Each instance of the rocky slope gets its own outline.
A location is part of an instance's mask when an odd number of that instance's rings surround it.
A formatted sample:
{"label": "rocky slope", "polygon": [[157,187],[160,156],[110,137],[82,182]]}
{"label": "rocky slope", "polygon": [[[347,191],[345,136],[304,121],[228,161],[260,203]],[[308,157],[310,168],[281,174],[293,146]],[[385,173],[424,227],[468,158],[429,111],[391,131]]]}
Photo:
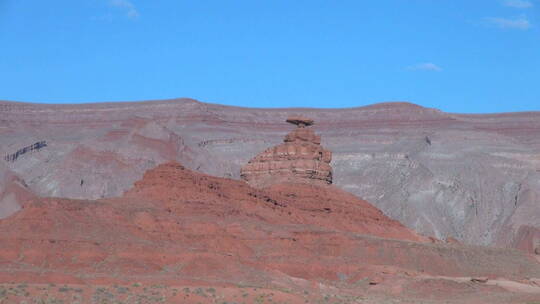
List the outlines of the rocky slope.
{"label": "rocky slope", "polygon": [[[125,301],[135,303],[126,296],[145,297],[140,303],[159,303],[167,300],[185,303],[220,303],[245,298],[246,286],[259,297],[271,295],[283,303],[367,303],[381,303],[385,301],[411,303],[428,300],[432,303],[482,303],[487,298],[492,303],[519,303],[540,299],[540,264],[532,256],[516,250],[437,244],[433,244],[384,214],[368,203],[333,186],[302,183],[275,184],[263,190],[253,188],[242,181],[214,177],[191,171],[175,162],[160,165],[144,174],[143,178],[121,197],[91,201],[60,198],[29,198],[22,203],[22,209],[0,221],[0,290],[8,290],[0,295],[0,300],[50,299],[64,294],[88,303],[112,303],[115,296],[124,297]],[[56,290],[43,284],[64,285]],[[205,291],[189,293],[189,289]]]}
{"label": "rocky slope", "polygon": [[220,106],[184,99],[135,103],[113,103],[78,105],[45,105],[9,102],[0,102],[0,152],[3,156],[12,155],[44,140],[47,146],[20,154],[15,161],[8,161],[3,157],[0,178],[9,170],[26,183],[31,190],[39,195],[89,199],[119,195],[141,177],[144,171],[166,161],[177,160],[190,168],[218,176],[240,178],[240,167],[262,151],[281,142],[284,135],[292,130],[282,122],[291,115],[305,115],[317,121],[317,131],[323,138],[323,145],[332,152],[333,184],[371,202],[391,217],[420,232],[443,239],[453,237],[465,243],[520,247],[530,251],[539,246],[538,229],[540,225],[540,112],[482,115],[451,114],[406,103],[387,103],[351,109],[254,109]]}

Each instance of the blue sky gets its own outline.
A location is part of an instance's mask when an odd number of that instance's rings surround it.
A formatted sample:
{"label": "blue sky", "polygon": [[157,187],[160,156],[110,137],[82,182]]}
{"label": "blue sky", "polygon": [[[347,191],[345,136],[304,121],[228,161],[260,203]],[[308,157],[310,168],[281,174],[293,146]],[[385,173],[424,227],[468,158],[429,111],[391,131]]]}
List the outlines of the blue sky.
{"label": "blue sky", "polygon": [[153,1],[131,0],[69,0],[41,1],[0,0],[0,99],[35,102],[72,103],[107,101],[125,101],[189,97],[209,102],[233,105],[261,107],[342,107],[360,106],[385,101],[407,101],[452,112],[491,112],[540,110],[540,0],[379,0],[375,1],[263,0],[238,1],[172,0]]}

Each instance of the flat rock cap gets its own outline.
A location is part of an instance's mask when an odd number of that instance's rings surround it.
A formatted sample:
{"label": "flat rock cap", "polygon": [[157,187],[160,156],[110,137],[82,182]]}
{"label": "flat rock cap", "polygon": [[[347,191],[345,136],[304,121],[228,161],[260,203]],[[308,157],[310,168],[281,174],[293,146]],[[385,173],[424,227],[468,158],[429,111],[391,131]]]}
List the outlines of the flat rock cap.
{"label": "flat rock cap", "polygon": [[315,120],[300,116],[291,116],[287,118],[286,122],[300,126],[310,126],[314,124],[314,121]]}

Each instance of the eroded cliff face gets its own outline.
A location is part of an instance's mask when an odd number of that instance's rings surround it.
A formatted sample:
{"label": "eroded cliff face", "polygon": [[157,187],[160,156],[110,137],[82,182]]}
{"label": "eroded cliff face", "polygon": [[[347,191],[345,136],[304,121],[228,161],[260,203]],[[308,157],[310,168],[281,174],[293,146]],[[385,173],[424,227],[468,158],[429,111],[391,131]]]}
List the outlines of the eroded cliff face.
{"label": "eroded cliff face", "polygon": [[47,148],[19,156],[16,162],[1,160],[6,168],[25,181],[31,191],[44,196],[57,196],[83,199],[119,196],[143,175],[144,171],[168,160],[177,160],[189,168],[213,175],[240,179],[240,168],[267,148],[283,144],[283,135],[291,131],[291,127],[283,123],[290,115],[304,115],[316,120],[316,130],[322,139],[321,145],[332,152],[333,184],[371,202],[389,216],[422,233],[444,239],[451,236],[465,243],[510,246],[522,243],[523,232],[540,226],[540,116],[538,112],[483,115],[451,114],[406,103],[387,103],[348,109],[252,109],[222,106],[183,99],[134,103],[115,103],[80,105],[39,105],[22,103],[0,102],[0,154],[4,156],[36,142],[47,141]]}
{"label": "eroded cliff face", "polygon": [[[251,185],[255,187],[262,188],[275,184],[282,183],[305,183],[321,185],[332,183],[332,169],[330,165],[332,154],[321,146],[321,138],[309,127],[304,124],[308,119],[301,119],[298,127],[285,136],[284,143],[267,149],[249,161],[241,170],[241,178],[245,180]],[[286,121],[295,121],[290,118]]]}

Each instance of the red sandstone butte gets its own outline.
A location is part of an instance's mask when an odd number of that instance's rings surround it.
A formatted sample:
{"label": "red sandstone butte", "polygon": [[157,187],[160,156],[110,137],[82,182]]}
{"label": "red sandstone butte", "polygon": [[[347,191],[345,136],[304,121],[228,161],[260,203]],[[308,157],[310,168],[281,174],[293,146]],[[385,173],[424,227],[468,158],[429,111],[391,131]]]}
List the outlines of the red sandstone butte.
{"label": "red sandstone butte", "polygon": [[267,149],[249,161],[241,170],[241,178],[247,181],[250,185],[260,188],[269,186],[273,184],[289,182],[314,184],[323,185],[332,183],[332,169],[330,165],[332,154],[321,146],[321,140],[320,136],[316,135],[312,129],[308,127],[315,123],[312,119],[296,116],[288,117],[286,121],[299,127],[287,134],[282,144]]}
{"label": "red sandstone butte", "polygon": [[[0,100],[0,194],[0,218],[20,208],[23,203],[18,195],[11,195],[9,176],[14,174],[31,192],[44,197],[61,197],[84,200],[116,197],[132,187],[145,171],[168,161],[178,161],[188,168],[211,175],[239,179],[241,167],[261,152],[283,142],[283,136],[292,129],[284,121],[290,117],[311,118],[315,123],[314,127],[323,140],[322,145],[332,152],[332,184],[370,202],[387,215],[419,233],[441,239],[452,237],[464,244],[517,248],[533,254],[540,245],[540,209],[538,205],[540,191],[540,112],[484,114],[464,114],[450,113],[405,102],[389,102],[344,109],[283,108],[263,109],[235,107],[206,103],[190,99],[172,99],[137,102],[77,104],[38,104]],[[26,150],[37,145],[43,148]]]}

